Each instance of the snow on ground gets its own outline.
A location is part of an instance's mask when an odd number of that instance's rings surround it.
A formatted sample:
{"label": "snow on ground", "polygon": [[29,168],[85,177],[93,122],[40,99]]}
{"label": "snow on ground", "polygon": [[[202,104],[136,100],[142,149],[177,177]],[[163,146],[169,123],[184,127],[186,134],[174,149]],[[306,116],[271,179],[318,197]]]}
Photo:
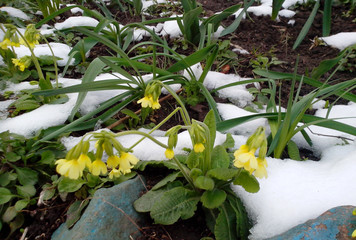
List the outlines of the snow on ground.
{"label": "snow on ground", "polygon": [[303,223],[309,219],[315,218],[331,208],[344,205],[355,205],[356,199],[356,192],[353,190],[356,179],[355,170],[356,172],[356,144],[345,145],[345,146],[340,145],[324,149],[321,160],[317,162],[311,161],[302,162],[291,160],[284,160],[267,158],[268,166],[268,178],[260,180],[260,192],[253,194],[248,193],[238,186],[233,186],[233,190],[240,196],[255,224],[251,230],[250,239],[262,239],[274,236],[284,232],[297,225]]}
{"label": "snow on ground", "polygon": [[0,11],[6,12],[9,16],[14,17],[16,17],[27,21],[31,19],[27,16],[27,14],[20,10],[12,7],[2,7],[1,6]]}
{"label": "snow on ground", "polygon": [[[51,43],[50,42],[50,47],[47,44],[42,44],[36,45],[33,51],[34,51],[35,56],[39,57],[42,56],[49,55],[47,56],[52,56],[52,54],[50,50],[50,48],[51,47],[55,57],[57,57],[61,59],[57,61],[58,66],[65,66],[67,63],[69,59],[69,52],[73,49],[69,46],[65,44],[61,43]],[[25,46],[21,45],[20,47],[14,47],[16,53],[18,58],[20,58],[24,56],[31,56],[31,53],[29,49]],[[72,59],[72,64],[74,61],[74,59]]]}
{"label": "snow on ground", "polygon": [[332,35],[331,35],[327,37],[321,37],[320,39],[324,41],[326,44],[339,49],[340,50],[342,50],[346,48],[355,44],[356,44],[356,32],[343,32]]}

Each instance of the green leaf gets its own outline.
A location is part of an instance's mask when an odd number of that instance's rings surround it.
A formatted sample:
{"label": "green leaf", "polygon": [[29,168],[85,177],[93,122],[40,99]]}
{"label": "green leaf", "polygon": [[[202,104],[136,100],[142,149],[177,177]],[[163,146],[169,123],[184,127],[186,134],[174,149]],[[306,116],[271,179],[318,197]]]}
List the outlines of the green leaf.
{"label": "green leaf", "polygon": [[8,185],[11,181],[12,180],[11,175],[11,173],[9,172],[5,172],[1,174],[0,175],[0,186],[4,187]]}
{"label": "green leaf", "polygon": [[155,191],[151,190],[146,193],[134,202],[133,206],[137,212],[150,212],[155,203],[159,200],[164,193],[176,187],[181,187],[182,183],[178,181],[173,182],[166,185],[164,188],[163,188],[156,190]]}
{"label": "green leaf", "polygon": [[219,180],[227,181],[231,179],[236,176],[239,172],[240,171],[236,169],[220,168],[214,168],[216,169],[212,169],[207,172],[207,176],[215,178]]}
{"label": "green leaf", "polygon": [[15,207],[16,211],[20,211],[25,208],[27,207],[27,206],[30,202],[30,200],[28,199],[24,199],[20,200],[15,203]]}
{"label": "green leaf", "polygon": [[200,198],[198,194],[194,191],[189,190],[183,187],[176,187],[164,193],[161,198],[157,200],[151,211],[151,216],[154,220],[156,224],[162,224],[167,225],[175,223],[179,218],[187,219],[193,216]]}
{"label": "green leaf", "polygon": [[20,184],[25,185],[33,185],[37,183],[38,181],[38,173],[35,171],[28,168],[22,167],[24,168],[18,168],[16,167],[15,169],[18,176],[18,181],[19,179]]}
{"label": "green leaf", "polygon": [[41,161],[40,159],[39,163],[44,164],[49,164],[47,165],[53,164],[56,158],[54,153],[52,151],[48,150],[47,150],[41,153]]}
{"label": "green leaf", "polygon": [[238,176],[233,182],[234,185],[241,185],[247,192],[254,193],[258,192],[260,188],[259,185],[259,183],[256,178],[247,171],[243,169],[241,169],[241,173]]}
{"label": "green leaf", "polygon": [[215,146],[214,145],[216,134],[216,123],[214,114],[213,110],[210,110],[206,116],[205,115],[204,123],[208,126],[210,135],[210,147],[211,149]]}
{"label": "green leaf", "polygon": [[10,201],[13,196],[14,196],[9,189],[1,187],[0,190],[0,205],[4,204]]}
{"label": "green leaf", "polygon": [[272,5],[272,20],[275,20],[276,19],[281,8],[285,0],[273,0]]}
{"label": "green leaf", "polygon": [[29,184],[28,185],[20,186],[16,186],[17,191],[19,195],[25,198],[29,198],[35,195],[36,194],[36,190],[34,186]]}
{"label": "green leaf", "polygon": [[192,169],[191,170],[189,175],[193,180],[194,181],[195,181],[197,177],[202,176],[203,174],[202,170],[198,168],[194,168]]}
{"label": "green leaf", "polygon": [[179,168],[177,164],[172,160],[164,161],[158,161],[152,160],[154,161],[139,161],[134,167],[134,169],[141,170],[139,171],[143,171],[145,170],[147,166],[152,166],[163,167],[163,166],[169,169],[175,170],[179,170]]}
{"label": "green leaf", "polygon": [[194,181],[194,185],[199,188],[201,189],[208,190],[212,190],[214,188],[215,184],[213,179],[209,177],[205,176],[198,176]]}
{"label": "green leaf", "polygon": [[228,203],[224,203],[221,207],[219,207],[220,212],[216,220],[215,228],[214,229],[214,233],[216,240],[234,240],[238,239],[236,233],[236,228],[235,230],[236,222],[236,217],[235,213],[231,207]]}
{"label": "green leaf", "polygon": [[15,162],[21,159],[21,156],[18,155],[14,152],[9,152],[5,154],[5,159],[10,162]]}
{"label": "green leaf", "polygon": [[297,145],[294,141],[290,140],[287,145],[288,153],[288,154],[291,159],[300,161],[302,160],[300,156],[299,150]]}
{"label": "green leaf", "polygon": [[214,146],[211,157],[211,167],[212,169],[217,168],[228,168],[230,164],[230,159],[229,155],[226,151],[225,147],[221,146],[223,145],[219,145],[215,147]]}
{"label": "green leaf", "polygon": [[200,89],[206,100],[207,101],[210,108],[213,111],[216,123],[217,122],[221,122],[222,120],[219,113],[217,109],[217,105],[214,99],[211,94],[211,93],[201,82],[197,82],[197,84],[200,88]]}
{"label": "green leaf", "polygon": [[[96,58],[91,62],[84,75],[82,79],[82,83],[88,83],[93,82],[97,75],[102,72],[102,70],[105,66],[105,65],[100,59]],[[77,99],[76,103],[72,110],[70,117],[69,118],[71,122],[79,109],[85,98],[87,94],[87,92],[80,92]]]}
{"label": "green leaf", "polygon": [[192,169],[198,167],[200,162],[201,162],[203,158],[202,159],[202,154],[198,153],[194,152],[196,151],[191,151],[188,156],[187,160],[187,164],[190,169]]}
{"label": "green leaf", "polygon": [[221,145],[225,148],[233,148],[235,145],[235,141],[232,136],[231,133],[227,133],[226,135],[226,139],[224,143]]}
{"label": "green leaf", "polygon": [[84,200],[82,201],[75,201],[69,208],[67,212],[67,217],[66,224],[67,228],[71,228],[80,218],[83,210],[88,204],[89,202],[89,200]]}
{"label": "green leaf", "polygon": [[236,230],[237,234],[240,238],[241,239],[248,239],[248,235],[251,233],[249,232],[250,226],[250,222],[246,211],[244,206],[242,202],[235,194],[231,193],[227,196],[228,201],[233,209],[236,215]]}
{"label": "green leaf", "polygon": [[167,183],[175,181],[177,177],[181,176],[182,175],[181,172],[176,172],[169,174],[169,175],[160,181],[153,187],[152,186],[152,190],[156,190],[166,185]]}
{"label": "green leaf", "polygon": [[311,75],[313,79],[314,79],[318,80],[321,76],[330,70],[337,64],[340,62],[340,61],[344,56],[346,52],[347,51],[342,51],[337,57],[330,59],[323,60],[319,65],[319,66],[314,69],[313,70]]}
{"label": "green leaf", "polygon": [[186,57],[174,64],[168,69],[166,70],[172,73],[182,71],[180,70],[184,70],[197,63],[198,63],[207,57],[209,53],[212,49],[216,48],[216,45],[214,44],[211,45],[206,47],[198,51],[197,51],[190,55]]}
{"label": "green leaf", "polygon": [[7,208],[4,213],[2,217],[2,220],[7,223],[11,222],[16,216],[17,214],[17,212],[14,206],[11,206]]}
{"label": "green leaf", "polygon": [[[332,10],[333,1],[331,0],[325,0],[324,3],[323,21],[322,32],[323,37],[329,36],[331,29]],[[352,5],[355,6],[355,1],[353,1]]]}
{"label": "green leaf", "polygon": [[158,189],[160,190],[153,191],[151,190],[146,193],[134,202],[133,206],[137,212],[150,212],[155,203],[156,203],[166,191],[169,191],[166,189]]}
{"label": "green leaf", "polygon": [[204,207],[211,209],[219,207],[226,199],[227,194],[226,193],[225,191],[219,189],[215,189],[211,191],[205,191],[202,196],[201,199],[201,201]]}
{"label": "green leaf", "polygon": [[318,10],[320,6],[320,0],[317,0],[312,11],[309,16],[307,20],[299,34],[293,46],[293,50],[295,50],[300,44],[303,40],[307,34],[313,22]]}
{"label": "green leaf", "polygon": [[13,220],[13,221],[9,223],[10,228],[10,232],[9,237],[13,232],[14,234],[15,230],[21,227],[25,221],[24,215],[22,213],[18,213],[16,216],[15,220]]}
{"label": "green leaf", "polygon": [[134,119],[140,120],[139,116],[135,114],[136,113],[128,109],[124,109],[120,111],[122,112],[120,113],[122,113]]}
{"label": "green leaf", "polygon": [[74,192],[78,190],[82,187],[82,185],[86,183],[84,180],[80,179],[73,180],[73,179],[68,178],[64,178],[59,182],[58,187],[58,191],[61,192]]}
{"label": "green leaf", "polygon": [[198,46],[200,37],[199,26],[199,20],[198,16],[200,15],[203,10],[202,7],[198,7],[194,9],[193,9],[188,12],[183,13],[183,30],[184,28],[183,34],[186,40],[195,45]]}
{"label": "green leaf", "polygon": [[43,189],[41,193],[39,194],[41,195],[43,200],[46,201],[50,199],[55,195],[56,191],[56,187],[51,185],[52,184],[47,183],[41,188]]}

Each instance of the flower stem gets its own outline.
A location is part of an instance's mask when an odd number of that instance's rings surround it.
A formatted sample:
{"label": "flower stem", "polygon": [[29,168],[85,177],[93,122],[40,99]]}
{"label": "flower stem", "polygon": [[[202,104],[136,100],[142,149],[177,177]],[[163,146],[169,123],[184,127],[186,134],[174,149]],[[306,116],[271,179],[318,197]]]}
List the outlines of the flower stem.
{"label": "flower stem", "polygon": [[[181,108],[179,107],[177,108],[171,113],[162,121],[156,126],[147,133],[150,134],[156,130],[160,127],[172,117],[177,111],[181,110]],[[146,136],[142,137],[139,141],[132,145],[129,149],[129,151],[137,145],[146,138],[144,137]]]}

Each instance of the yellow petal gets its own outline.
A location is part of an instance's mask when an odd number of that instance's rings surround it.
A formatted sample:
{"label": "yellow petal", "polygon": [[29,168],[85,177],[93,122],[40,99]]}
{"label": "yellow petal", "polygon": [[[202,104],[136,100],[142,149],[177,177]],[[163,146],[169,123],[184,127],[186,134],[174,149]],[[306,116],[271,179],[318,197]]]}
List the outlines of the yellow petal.
{"label": "yellow petal", "polygon": [[67,164],[70,164],[70,168],[69,168],[67,173],[66,176],[72,179],[77,179],[82,176],[83,170],[80,163],[79,164],[77,160],[69,160],[71,161]]}
{"label": "yellow petal", "polygon": [[171,149],[167,148],[165,152],[165,155],[167,159],[172,159],[174,156],[174,151]]}
{"label": "yellow petal", "polygon": [[356,230],[354,230],[352,234],[352,238],[356,238]]}
{"label": "yellow petal", "polygon": [[87,166],[89,170],[91,169],[91,165],[92,165],[91,161],[88,155],[87,154],[83,154],[83,153],[79,156],[78,161],[84,171],[85,166],[86,168]]}
{"label": "yellow petal", "polygon": [[161,106],[159,102],[157,101],[153,101],[152,104],[152,109],[159,109]]}
{"label": "yellow petal", "polygon": [[111,170],[109,174],[109,178],[112,179],[115,177],[115,178],[120,177],[121,173],[119,170],[114,168],[114,169]]}
{"label": "yellow petal", "polygon": [[101,175],[99,174],[103,174],[103,175],[107,173],[107,167],[105,163],[99,159],[96,159],[92,164],[92,166],[91,173],[96,176]]}
{"label": "yellow petal", "polygon": [[199,152],[203,152],[205,149],[204,145],[202,143],[198,143],[194,145],[194,151],[198,153]]}
{"label": "yellow petal", "polygon": [[241,154],[246,153],[247,153],[249,149],[250,148],[246,145],[241,145],[239,149],[234,152],[235,159],[236,158]]}
{"label": "yellow petal", "polygon": [[119,164],[120,160],[118,156],[114,155],[111,156],[110,155],[107,161],[107,165],[108,167],[113,169],[117,167]]}
{"label": "yellow petal", "polygon": [[137,101],[138,104],[142,104],[140,105],[144,108],[150,107],[152,106],[152,102],[150,97],[145,96],[145,97],[140,99],[140,100]]}

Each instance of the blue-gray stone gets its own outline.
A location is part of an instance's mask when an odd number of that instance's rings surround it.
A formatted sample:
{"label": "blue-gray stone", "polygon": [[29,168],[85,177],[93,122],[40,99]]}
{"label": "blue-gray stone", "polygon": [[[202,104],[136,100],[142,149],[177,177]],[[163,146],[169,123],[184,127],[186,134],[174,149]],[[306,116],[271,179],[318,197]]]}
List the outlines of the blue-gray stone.
{"label": "blue-gray stone", "polygon": [[96,191],[93,198],[86,209],[78,222],[69,230],[64,223],[52,234],[52,240],[93,240],[124,239],[130,239],[130,237],[139,236],[140,233],[138,227],[141,221],[145,218],[133,209],[133,202],[139,198],[140,192],[145,189],[143,183],[138,176],[135,179],[129,180],[109,188],[103,188]]}
{"label": "blue-gray stone", "polygon": [[355,217],[351,214],[356,207],[354,206],[341,206],[339,207],[333,208],[327,211],[320,216],[314,219],[308,221],[295,227],[280,235],[267,239],[270,240],[331,240],[338,239],[340,240],[351,239],[351,233],[355,230],[356,226],[355,221]]}

